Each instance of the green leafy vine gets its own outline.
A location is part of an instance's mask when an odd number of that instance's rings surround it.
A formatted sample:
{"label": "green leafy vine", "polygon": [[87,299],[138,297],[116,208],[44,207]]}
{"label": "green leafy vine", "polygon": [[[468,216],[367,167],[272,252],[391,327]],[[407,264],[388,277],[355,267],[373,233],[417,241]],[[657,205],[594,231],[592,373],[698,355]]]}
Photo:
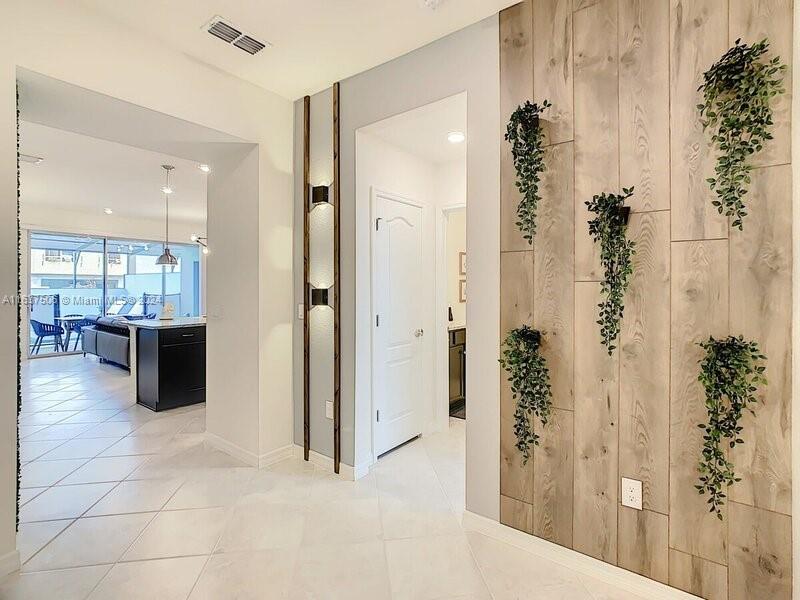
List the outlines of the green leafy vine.
{"label": "green leafy vine", "polygon": [[509,331],[503,345],[503,350],[500,364],[508,373],[513,398],[516,402],[514,430],[517,439],[516,448],[523,454],[523,464],[527,463],[531,456],[532,446],[539,445],[539,437],[534,430],[533,417],[538,418],[543,426],[547,424],[551,414],[552,395],[547,364],[540,352],[541,336],[540,332],[524,325],[522,327]]}
{"label": "green leafy vine", "polygon": [[512,145],[512,156],[517,176],[516,185],[522,197],[517,208],[517,226],[528,243],[532,244],[536,229],[536,218],[538,203],[540,199],[539,191],[540,175],[545,169],[544,160],[544,133],[540,125],[540,114],[552,105],[545,99],[540,105],[527,101],[513,112],[508,123],[505,137]]}
{"label": "green leafy vine", "polygon": [[754,414],[751,405],[757,402],[756,392],[760,384],[766,385],[764,362],[767,358],[760,351],[757,342],[744,340],[742,336],[730,336],[722,340],[711,337],[699,344],[706,352],[700,363],[701,367],[698,379],[704,388],[709,422],[697,425],[704,430],[702,457],[699,464],[700,484],[695,486],[701,495],[707,494],[711,512],[716,512],[718,519],[723,519],[721,509],[725,502],[726,494],[724,490],[740,480],[735,474],[733,465],[727,458],[725,445],[732,448],[745,442],[741,437],[742,427],[739,422],[745,408]]}
{"label": "green leafy vine", "polygon": [[600,243],[601,253],[601,263],[604,270],[604,278],[601,284],[601,292],[605,299],[598,305],[599,315],[597,322],[601,327],[601,341],[606,346],[609,356],[614,351],[620,330],[620,324],[624,311],[623,299],[633,270],[632,259],[635,253],[635,242],[626,239],[628,207],[624,207],[625,201],[633,195],[634,187],[622,189],[623,195],[608,193],[596,194],[591,201],[586,201],[587,209],[598,216],[588,222],[589,232],[595,243]]}
{"label": "green leafy vine", "polygon": [[770,104],[773,97],[784,92],[782,75],[786,68],[777,56],[765,62],[760,60],[770,47],[766,39],[749,46],[737,39],[735,43],[704,75],[704,81],[698,90],[704,93],[704,103],[697,105],[704,130],[711,130],[711,141],[718,153],[714,177],[706,179],[717,198],[712,203],[720,213],[733,218],[732,226],[743,229],[743,219],[747,214],[744,201],[749,183],[752,166],[748,161],[752,155],[762,150],[765,142],[772,139],[773,114]]}

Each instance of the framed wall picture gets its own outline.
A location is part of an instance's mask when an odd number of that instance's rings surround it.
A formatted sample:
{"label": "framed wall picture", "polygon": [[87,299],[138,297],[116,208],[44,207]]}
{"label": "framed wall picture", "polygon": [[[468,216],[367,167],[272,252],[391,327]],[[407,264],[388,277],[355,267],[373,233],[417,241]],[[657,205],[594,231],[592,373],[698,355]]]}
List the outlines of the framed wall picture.
{"label": "framed wall picture", "polygon": [[466,274],[466,252],[459,252],[459,274],[465,276]]}
{"label": "framed wall picture", "polygon": [[459,302],[461,303],[465,303],[466,301],[466,280],[460,280],[459,283]]}

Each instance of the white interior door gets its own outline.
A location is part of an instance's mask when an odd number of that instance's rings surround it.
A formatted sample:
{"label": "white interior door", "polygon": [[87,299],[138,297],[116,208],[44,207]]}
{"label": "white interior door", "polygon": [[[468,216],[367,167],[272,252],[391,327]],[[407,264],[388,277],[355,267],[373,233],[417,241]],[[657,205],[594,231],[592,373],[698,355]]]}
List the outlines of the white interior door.
{"label": "white interior door", "polygon": [[408,201],[376,192],[374,196],[373,248],[373,404],[375,409],[374,450],[376,457],[422,433],[423,415],[422,403],[423,317],[423,215],[422,208]]}

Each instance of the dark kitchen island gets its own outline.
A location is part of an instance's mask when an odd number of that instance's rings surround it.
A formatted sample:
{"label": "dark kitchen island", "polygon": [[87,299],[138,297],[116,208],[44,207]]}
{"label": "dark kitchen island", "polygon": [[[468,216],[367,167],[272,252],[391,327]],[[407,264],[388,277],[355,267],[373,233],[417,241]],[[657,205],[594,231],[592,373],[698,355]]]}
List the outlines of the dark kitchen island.
{"label": "dark kitchen island", "polygon": [[154,411],[160,411],[205,402],[206,374],[206,318],[192,318],[186,317],[169,320],[142,320],[130,322],[131,336],[132,375],[135,379],[136,402]]}

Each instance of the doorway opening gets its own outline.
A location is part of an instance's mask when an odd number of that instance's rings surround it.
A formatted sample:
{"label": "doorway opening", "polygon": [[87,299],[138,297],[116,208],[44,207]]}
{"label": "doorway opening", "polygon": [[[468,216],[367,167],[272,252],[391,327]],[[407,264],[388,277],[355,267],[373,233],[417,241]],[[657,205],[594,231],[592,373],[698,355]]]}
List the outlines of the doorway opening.
{"label": "doorway opening", "polygon": [[448,383],[449,415],[453,418],[466,419],[466,246],[466,206],[444,207],[445,264],[448,312]]}
{"label": "doorway opening", "polygon": [[451,406],[457,417],[465,417],[466,383],[464,356],[466,349],[466,148],[467,98],[465,92],[361,128],[356,133],[356,183],[357,205],[370,208],[370,285],[359,285],[357,293],[370,310],[360,318],[369,319],[370,335],[372,461],[413,438],[442,434],[460,436],[463,447],[464,421],[450,418]]}
{"label": "doorway opening", "polygon": [[[223,408],[210,393],[208,411],[205,402],[206,385],[225,379],[228,390],[232,385],[224,359],[235,348],[250,350],[241,332],[250,321],[236,305],[237,276],[256,272],[255,263],[240,264],[230,276],[230,254],[253,254],[255,234],[250,238],[226,220],[257,206],[258,144],[18,68],[20,163],[20,394],[18,429],[20,468],[18,545],[23,563],[34,560],[70,523],[79,528],[88,508],[112,493],[139,467],[168,459],[180,439],[191,442],[180,451],[205,453],[206,415]],[[219,314],[206,339],[206,296],[233,312],[224,322]],[[257,377],[257,369],[241,362],[238,380]],[[41,537],[42,522],[61,522],[65,525]],[[59,560],[65,560],[71,548],[58,550]],[[162,262],[167,247],[172,251],[169,262]],[[191,431],[193,439],[178,437]],[[238,246],[230,250],[232,236]]]}

